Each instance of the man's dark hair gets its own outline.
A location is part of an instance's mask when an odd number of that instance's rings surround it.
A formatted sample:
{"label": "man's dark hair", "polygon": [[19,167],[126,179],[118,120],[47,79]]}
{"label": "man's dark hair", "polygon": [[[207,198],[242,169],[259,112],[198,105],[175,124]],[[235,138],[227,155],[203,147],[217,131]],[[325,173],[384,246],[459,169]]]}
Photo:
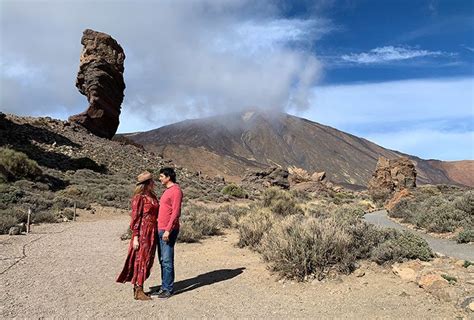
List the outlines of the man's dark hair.
{"label": "man's dark hair", "polygon": [[173,168],[167,167],[160,169],[159,173],[165,175],[165,176],[170,178],[170,180],[174,183],[176,183],[176,174]]}

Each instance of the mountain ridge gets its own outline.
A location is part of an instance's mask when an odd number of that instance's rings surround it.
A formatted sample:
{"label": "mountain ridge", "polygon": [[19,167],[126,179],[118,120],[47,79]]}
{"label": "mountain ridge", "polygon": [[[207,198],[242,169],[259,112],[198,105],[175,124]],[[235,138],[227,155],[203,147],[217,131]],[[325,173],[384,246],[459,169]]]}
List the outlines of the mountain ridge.
{"label": "mountain ridge", "polygon": [[426,160],[394,150],[384,148],[368,140],[310,120],[283,113],[273,113],[262,111],[247,111],[241,113],[237,112],[198,119],[189,119],[144,132],[123,135],[148,149],[191,169],[212,175],[221,175],[237,182],[247,170],[264,168],[273,165],[285,167],[292,166],[300,167],[310,172],[325,171],[332,181],[365,186],[373,173],[379,155],[391,159],[403,156],[409,157],[416,164],[418,175],[418,181],[422,184],[430,183],[463,184],[472,180],[458,178],[464,174],[450,175],[448,171],[449,166],[436,164],[433,160]]}

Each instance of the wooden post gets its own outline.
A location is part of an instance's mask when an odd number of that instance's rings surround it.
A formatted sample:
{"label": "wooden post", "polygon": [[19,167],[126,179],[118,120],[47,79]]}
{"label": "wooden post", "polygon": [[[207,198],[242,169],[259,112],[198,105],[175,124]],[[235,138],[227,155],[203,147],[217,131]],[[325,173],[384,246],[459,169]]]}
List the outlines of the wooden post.
{"label": "wooden post", "polygon": [[74,201],[74,208],[73,221],[76,221],[76,210],[77,204],[76,206],[76,201]]}
{"label": "wooden post", "polygon": [[28,208],[27,220],[26,231],[27,235],[30,231],[31,215],[32,212],[31,208]]}

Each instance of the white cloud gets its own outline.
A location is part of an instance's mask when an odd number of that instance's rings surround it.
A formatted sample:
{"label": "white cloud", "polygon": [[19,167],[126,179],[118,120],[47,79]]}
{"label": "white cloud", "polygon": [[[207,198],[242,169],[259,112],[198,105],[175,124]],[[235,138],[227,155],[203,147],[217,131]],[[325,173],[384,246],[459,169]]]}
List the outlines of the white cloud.
{"label": "white cloud", "polygon": [[428,158],[435,158],[445,160],[473,159],[474,97],[474,78],[457,78],[453,79],[428,79],[410,80],[375,83],[340,85],[326,86],[315,88],[310,103],[311,107],[306,111],[295,114],[326,125],[366,138],[380,144],[384,147]]}
{"label": "white cloud", "polygon": [[[2,69],[15,70],[15,78],[1,72],[0,87],[4,88],[0,100],[0,108],[4,111],[22,114],[55,114],[59,109],[64,110],[65,116],[82,112],[88,103],[75,87],[75,78],[78,70],[82,31],[89,28],[111,34],[123,47],[126,55],[124,76],[126,85],[120,131],[128,120],[126,116],[137,113],[157,126],[188,117],[200,116],[252,107],[299,110],[307,106],[310,91],[321,72],[321,65],[308,48],[308,39],[317,40],[332,29],[330,21],[313,17],[309,19],[281,19],[278,9],[271,1],[216,1],[204,0],[190,2],[156,1],[105,1],[92,5],[86,1],[43,1],[39,2],[7,1],[1,3],[0,36]],[[42,82],[33,78],[24,85],[20,82],[31,77],[30,69],[15,67],[13,61],[23,61],[25,66],[39,68]]]}
{"label": "white cloud", "polygon": [[346,55],[341,56],[341,60],[348,62],[362,64],[377,64],[390,62],[404,60],[412,59],[421,57],[436,56],[448,56],[453,54],[439,51],[432,51],[412,48],[408,47],[403,47],[386,46],[373,49],[368,52],[358,53],[353,53]]}
{"label": "white cloud", "polygon": [[374,133],[366,136],[367,139],[388,148],[400,151],[426,159],[459,160],[474,160],[474,131],[464,132],[448,132],[440,130],[428,129],[416,129],[414,130],[408,130]]}

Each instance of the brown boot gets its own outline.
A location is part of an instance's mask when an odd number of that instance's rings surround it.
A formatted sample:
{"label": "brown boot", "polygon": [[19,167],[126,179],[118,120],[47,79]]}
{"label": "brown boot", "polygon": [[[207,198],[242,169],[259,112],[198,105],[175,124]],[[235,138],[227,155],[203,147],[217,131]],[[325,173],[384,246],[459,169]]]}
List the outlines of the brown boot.
{"label": "brown boot", "polygon": [[141,300],[145,301],[148,300],[152,300],[152,298],[148,296],[144,293],[143,288],[142,286],[137,286],[135,287],[135,291],[134,298],[137,300]]}

